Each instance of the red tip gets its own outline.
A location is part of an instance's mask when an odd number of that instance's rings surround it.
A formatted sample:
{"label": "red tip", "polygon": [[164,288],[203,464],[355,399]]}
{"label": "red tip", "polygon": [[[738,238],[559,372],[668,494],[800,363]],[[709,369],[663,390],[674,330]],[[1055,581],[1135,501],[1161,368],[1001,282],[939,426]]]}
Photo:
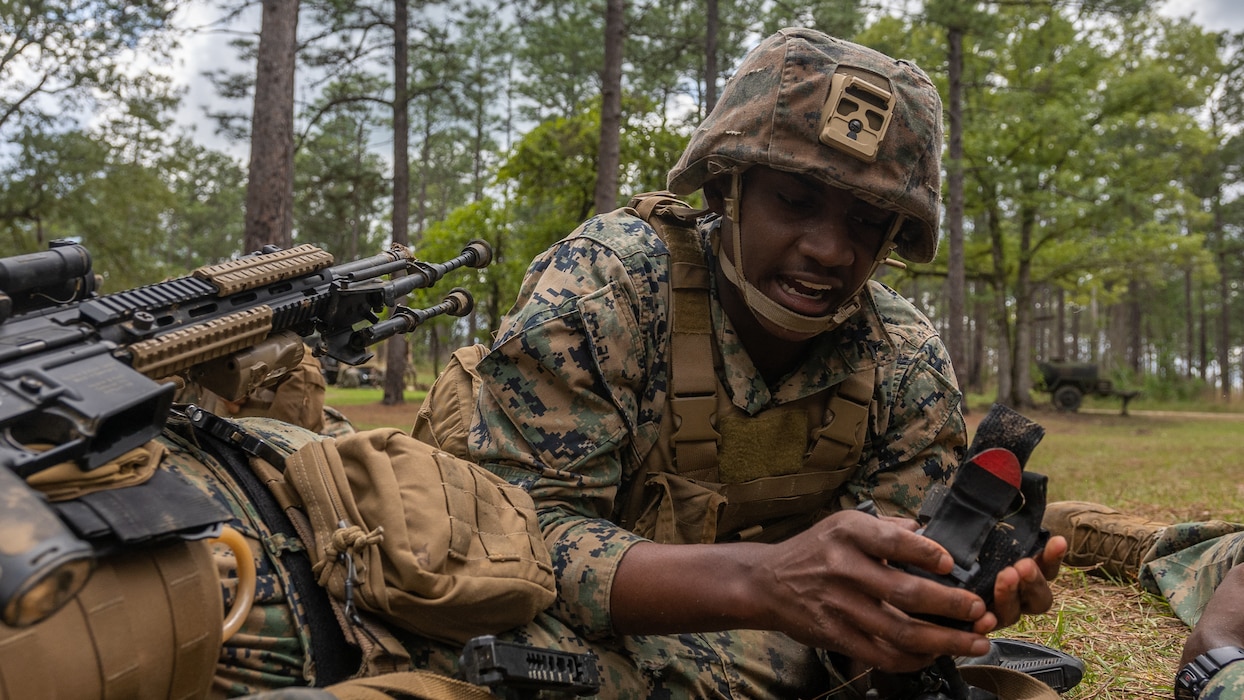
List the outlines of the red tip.
{"label": "red tip", "polygon": [[1021,474],[1022,470],[1017,458],[1012,452],[1004,448],[990,448],[974,456],[971,461],[1018,490],[1021,484]]}

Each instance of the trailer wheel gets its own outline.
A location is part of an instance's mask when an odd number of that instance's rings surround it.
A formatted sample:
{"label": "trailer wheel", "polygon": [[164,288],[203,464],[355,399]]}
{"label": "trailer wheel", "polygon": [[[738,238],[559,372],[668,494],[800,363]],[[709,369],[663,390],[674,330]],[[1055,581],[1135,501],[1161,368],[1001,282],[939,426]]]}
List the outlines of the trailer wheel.
{"label": "trailer wheel", "polygon": [[1063,411],[1076,412],[1082,401],[1083,395],[1079,388],[1069,385],[1060,386],[1053,394],[1052,399],[1054,405],[1058,410]]}

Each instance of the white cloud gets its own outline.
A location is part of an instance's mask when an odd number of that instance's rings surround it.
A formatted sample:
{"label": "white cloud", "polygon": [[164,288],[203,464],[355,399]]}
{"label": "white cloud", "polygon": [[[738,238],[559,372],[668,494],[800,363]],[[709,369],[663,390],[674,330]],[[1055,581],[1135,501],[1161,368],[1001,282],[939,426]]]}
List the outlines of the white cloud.
{"label": "white cloud", "polygon": [[255,68],[238,59],[236,52],[229,44],[231,37],[243,32],[258,32],[260,18],[256,7],[227,26],[223,25],[220,11],[209,0],[200,0],[183,4],[175,21],[178,26],[188,30],[175,57],[174,76],[178,84],[186,90],[176,121],[179,126],[192,130],[195,141],[203,146],[228,153],[244,162],[249,156],[249,144],[232,141],[216,133],[216,121],[207,117],[208,111],[216,112],[230,110],[249,114],[250,102],[230,102],[221,97],[214,86],[204,73],[224,68],[236,72],[249,71]]}
{"label": "white cloud", "polygon": [[1159,8],[1159,12],[1167,16],[1181,18],[1190,18],[1193,22],[1213,31],[1229,30],[1238,32],[1244,30],[1244,4],[1238,0],[1169,0]]}

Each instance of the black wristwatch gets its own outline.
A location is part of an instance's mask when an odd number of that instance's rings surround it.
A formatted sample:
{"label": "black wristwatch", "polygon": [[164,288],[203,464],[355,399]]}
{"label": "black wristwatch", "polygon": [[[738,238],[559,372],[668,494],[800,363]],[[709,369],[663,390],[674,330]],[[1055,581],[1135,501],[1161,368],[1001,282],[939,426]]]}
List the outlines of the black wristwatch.
{"label": "black wristwatch", "polygon": [[1236,661],[1244,660],[1244,648],[1233,646],[1212,649],[1198,656],[1179,671],[1176,677],[1174,696],[1176,700],[1197,700],[1207,683],[1225,666]]}

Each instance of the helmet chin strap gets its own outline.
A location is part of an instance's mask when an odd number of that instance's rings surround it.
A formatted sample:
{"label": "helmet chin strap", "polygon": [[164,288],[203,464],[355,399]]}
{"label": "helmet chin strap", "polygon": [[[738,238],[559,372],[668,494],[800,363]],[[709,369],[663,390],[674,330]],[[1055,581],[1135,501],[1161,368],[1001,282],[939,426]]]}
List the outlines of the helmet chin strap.
{"label": "helmet chin strap", "polygon": [[[794,312],[774,301],[751,284],[745,277],[741,260],[733,260],[722,251],[720,235],[715,238],[714,252],[721,261],[724,275],[742,294],[745,304],[756,314],[776,326],[800,335],[815,335],[834,329],[843,323],[861,308],[860,293],[879,266],[886,262],[890,253],[896,248],[896,237],[905,219],[902,214],[898,214],[887,233],[867,274],[845,303],[829,314],[821,316],[808,316]],[[740,258],[741,244],[741,173],[734,173],[731,177],[731,193],[724,199],[725,217],[731,221],[732,248],[736,257]]]}

